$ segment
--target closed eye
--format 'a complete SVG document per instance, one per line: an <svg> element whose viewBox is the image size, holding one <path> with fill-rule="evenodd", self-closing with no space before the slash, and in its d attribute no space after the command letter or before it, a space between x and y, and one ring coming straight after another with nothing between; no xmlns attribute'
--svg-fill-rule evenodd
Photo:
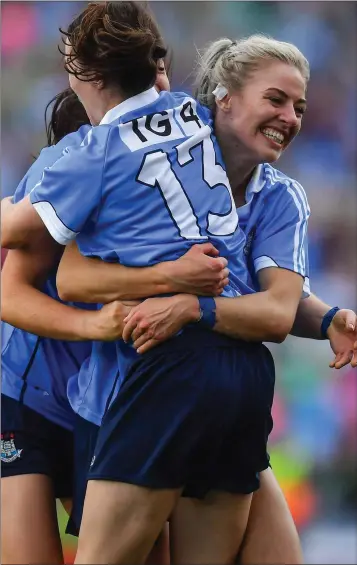
<svg viewBox="0 0 357 565"><path fill-rule="evenodd" d="M269 100L275 104L277 105L282 103L283 102L281 98L273 97L269 97Z"/></svg>

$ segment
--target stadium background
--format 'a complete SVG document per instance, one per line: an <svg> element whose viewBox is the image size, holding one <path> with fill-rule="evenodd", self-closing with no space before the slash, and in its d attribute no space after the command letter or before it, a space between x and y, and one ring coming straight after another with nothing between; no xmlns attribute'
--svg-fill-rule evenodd
<svg viewBox="0 0 357 565"><path fill-rule="evenodd" d="M309 232L312 290L332 305L339 304L356 309L357 213L356 173L357 75L357 4L353 2L162 2L150 3L174 52L172 89L190 90L197 49L219 36L239 37L259 31L296 44L310 60L312 77L308 92L308 109L301 134L277 166L301 183L306 189L312 210ZM348 368L336 373L328 368L331 353L326 343L290 338L282 345L272 347L277 367L277 389L274 410L275 424L270 447L273 467L285 493L302 537L307 563L357 563L356 499L357 491L356 467L357 445L357 372ZM2 79L1 84L2 114L2 196L10 195L45 142L43 112L48 100L67 85L67 79L57 47L59 40L58 26L64 26L84 7L82 2L5 2L1 6ZM65 538L67 563L72 559L74 547L72 538ZM61 512L62 529L66 519Z"/></svg>

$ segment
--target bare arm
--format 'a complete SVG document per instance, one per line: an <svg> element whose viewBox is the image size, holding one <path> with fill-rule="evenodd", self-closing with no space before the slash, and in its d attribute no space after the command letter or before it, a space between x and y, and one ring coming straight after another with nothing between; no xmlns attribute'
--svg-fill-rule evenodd
<svg viewBox="0 0 357 565"><path fill-rule="evenodd" d="M228 281L228 273L225 269L227 262L224 258L217 258L218 252L210 243L195 245L181 258L176 261L169 261L149 267L139 268L126 267L122 265L107 263L99 259L83 257L80 253L76 243L72 242L66 248L59 266L57 274L57 286L60 297L67 301L79 301L91 303L106 303L116 300L138 299L161 294L184 292L211 295L219 295Z"/></svg>
<svg viewBox="0 0 357 565"><path fill-rule="evenodd" d="M324 315L329 311L331 307L316 296L312 294L308 297L300 300L296 316L291 334L298 337L314 339L321 339L321 323Z"/></svg>
<svg viewBox="0 0 357 565"><path fill-rule="evenodd" d="M218 251L209 243L195 245L180 260L164 263L151 268L136 269L105 263L99 260L82 257L74 243L65 251L63 260L60 264L57 283L60 297L67 301L79 301L93 303L108 303L118 299L125 300L172 292L192 292L205 295L219 295L227 282L226 259L217 257ZM1 242L2 246L11 249L26 249L35 238L48 237L48 231L41 218L32 205L28 196L14 205L9 198L3 200L1 209L2 225ZM54 226L49 226L50 231L55 230Z"/></svg>
<svg viewBox="0 0 357 565"><path fill-rule="evenodd" d="M296 278L289 276L290 271L270 268L260 271L261 292L233 299L229 298L216 298L216 324L214 329L232 337L255 341L270 341L281 342L291 330L300 294L301 285L299 286ZM132 310L124 323L123 337L128 340L131 335L139 353L143 353L161 341L173 336L186 324L197 321L199 314L198 300L195 296L182 294L174 297L148 300ZM350 363L352 367L357 367L357 317L354 311L345 309L337 312L326 333L335 357L328 366L338 369ZM321 319L330 308L317 298L312 301L303 300L304 316L307 326L300 326L307 337L320 336ZM304 324L301 319L298 324Z"/></svg>
<svg viewBox="0 0 357 565"><path fill-rule="evenodd" d="M55 243L47 233L39 239L34 237L25 249L9 250L2 272L1 298L2 306L2 319L14 326L40 336L71 341L116 339L121 333L122 329L121 318L130 310L126 306L114 303L105 307L100 311L87 311L65 305L45 294L40 290L51 272L55 272L59 258L62 252L62 247Z"/></svg>
<svg viewBox="0 0 357 565"><path fill-rule="evenodd" d="M280 343L286 338L292 328L302 290L303 280L301 276L291 271L278 268L267 268L259 271L260 292L239 297L231 303L229 298L216 298L216 324L214 330L232 337L252 341L270 341Z"/></svg>
<svg viewBox="0 0 357 565"><path fill-rule="evenodd" d="M263 341L282 342L290 331L293 324L302 290L303 280L301 276L288 270L275 268L267 268L259 272L261 292L234 298L216 297L216 323L214 330L232 337L249 341ZM142 353L157 343L173 335L186 324L197 320L199 315L199 309L197 297L190 295L180 295L176 297L149 299L132 309L126 320L123 335L125 339L133 338L135 347Z"/></svg>
<svg viewBox="0 0 357 565"><path fill-rule="evenodd" d="M13 205L11 198L6 198L1 201L1 246L10 249L26 248L31 242L33 237L39 236L48 232L40 217L33 207L27 195L23 200Z"/></svg>

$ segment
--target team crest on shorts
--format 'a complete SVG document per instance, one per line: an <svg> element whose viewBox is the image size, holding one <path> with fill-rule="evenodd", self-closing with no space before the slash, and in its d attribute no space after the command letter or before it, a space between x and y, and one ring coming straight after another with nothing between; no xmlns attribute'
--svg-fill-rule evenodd
<svg viewBox="0 0 357 565"><path fill-rule="evenodd" d="M21 457L21 452L22 454L23 449L17 449L15 444L14 435L12 432L6 439L2 434L1 437L1 462L6 463L10 463L17 459Z"/></svg>

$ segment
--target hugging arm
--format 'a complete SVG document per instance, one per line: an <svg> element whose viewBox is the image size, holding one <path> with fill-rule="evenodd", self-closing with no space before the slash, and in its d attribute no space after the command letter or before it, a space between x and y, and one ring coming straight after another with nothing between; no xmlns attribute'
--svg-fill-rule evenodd
<svg viewBox="0 0 357 565"><path fill-rule="evenodd" d="M45 337L69 340L80 340L93 339L89 332L91 327L90 323L94 313L67 306L52 298L41 291L48 276L55 268L62 250L50 237L45 235L39 242L33 241L24 249L9 250L2 272L1 298L2 308L2 320L31 333Z"/></svg>
<svg viewBox="0 0 357 565"><path fill-rule="evenodd" d="M60 297L64 300L73 300L85 302L106 303L116 300L126 300L143 298L161 294L185 292L206 295L219 295L228 281L228 272L225 268L228 262L223 258L218 258L218 251L209 243L194 246L183 256L178 260L165 262L149 267L137 268L127 267L119 264L107 263L99 259L85 257L81 255L75 242L71 242L65 250L57 272L57 286Z"/></svg>
<svg viewBox="0 0 357 565"><path fill-rule="evenodd" d="M234 298L215 297L216 309L216 323L213 330L234 338L250 341L270 341L280 343L285 339L293 324L303 285L303 280L301 276L285 269L269 268L260 270L259 277L262 291ZM150 299L133 308L126 320L123 335L125 339L133 338L135 346L141 354L159 342L172 336L187 323L197 321L199 317L199 304L196 296L188 295L179 295L166 298Z"/></svg>

